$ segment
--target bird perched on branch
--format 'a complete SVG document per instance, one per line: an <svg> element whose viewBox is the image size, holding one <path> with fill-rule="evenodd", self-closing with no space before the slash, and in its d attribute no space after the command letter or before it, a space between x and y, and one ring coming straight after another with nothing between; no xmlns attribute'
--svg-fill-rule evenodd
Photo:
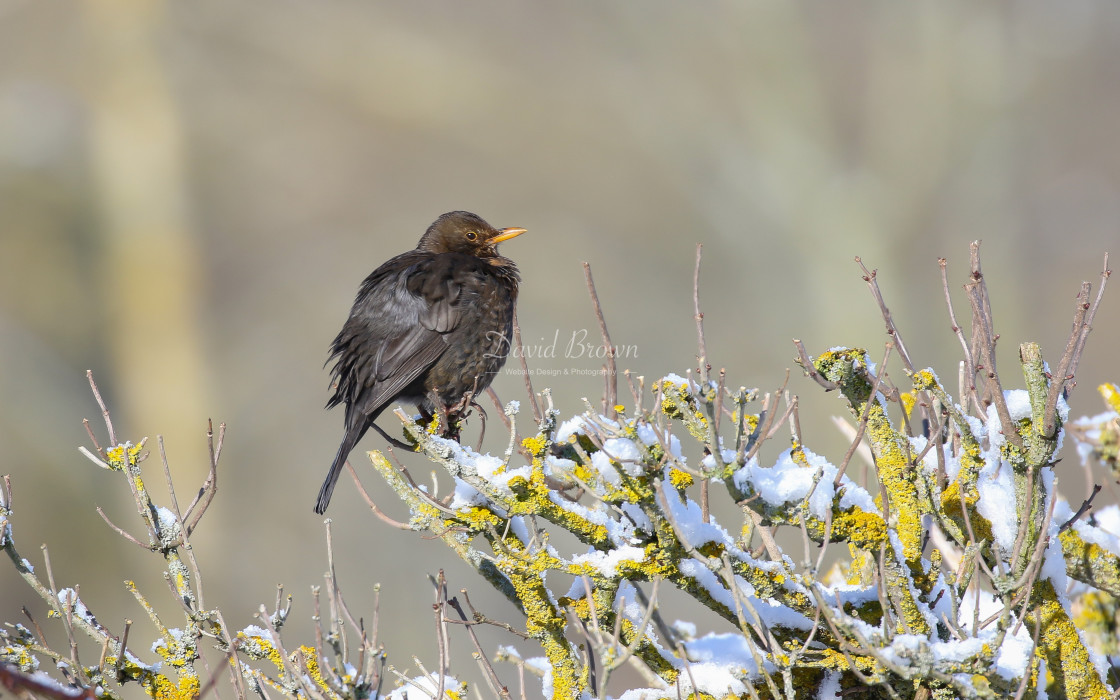
<svg viewBox="0 0 1120 700"><path fill-rule="evenodd" d="M416 248L386 261L363 281L346 324L331 345L333 393L326 408L345 403L345 435L316 502L315 512L324 514L343 465L352 449L371 426L383 433L373 422L393 401L405 401L418 406L426 421L438 414L443 435L457 436L458 419L470 407L475 396L486 389L507 358L520 276L514 262L498 254L496 245L526 232L521 228L495 229L474 213L456 211L441 215L422 236Z"/></svg>

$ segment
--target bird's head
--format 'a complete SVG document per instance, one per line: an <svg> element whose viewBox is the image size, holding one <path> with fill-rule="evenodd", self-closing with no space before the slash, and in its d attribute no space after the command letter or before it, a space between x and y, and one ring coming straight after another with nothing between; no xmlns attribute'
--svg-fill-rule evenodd
<svg viewBox="0 0 1120 700"><path fill-rule="evenodd" d="M446 253L451 252L471 255L482 258L490 258L497 257L497 244L523 234L527 229L519 228L496 229L476 214L463 211L454 211L442 215L429 227L418 244L417 249L433 253Z"/></svg>

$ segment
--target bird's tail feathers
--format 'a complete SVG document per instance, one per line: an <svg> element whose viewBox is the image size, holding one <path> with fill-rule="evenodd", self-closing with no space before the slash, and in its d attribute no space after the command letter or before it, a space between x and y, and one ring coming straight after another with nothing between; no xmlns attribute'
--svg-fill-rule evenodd
<svg viewBox="0 0 1120 700"><path fill-rule="evenodd" d="M349 454L366 431L365 426L359 430L349 429L345 435L327 476L323 483L314 509L317 514L324 514L329 504L336 484Z"/></svg>

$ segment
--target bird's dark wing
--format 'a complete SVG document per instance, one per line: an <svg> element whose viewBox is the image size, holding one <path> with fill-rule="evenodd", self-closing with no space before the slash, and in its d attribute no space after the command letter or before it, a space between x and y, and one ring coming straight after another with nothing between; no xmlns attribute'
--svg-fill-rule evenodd
<svg viewBox="0 0 1120 700"><path fill-rule="evenodd" d="M332 346L332 358L337 357L334 373L337 388L327 407L347 403L347 427L370 420L436 362L447 347L446 334L455 329L461 320L460 285L455 272L455 255L429 255L413 251L394 258L370 275L362 285L349 319Z"/></svg>
<svg viewBox="0 0 1120 700"><path fill-rule="evenodd" d="M345 402L346 408L344 437L319 494L315 509L320 514L325 512L347 456L386 405L398 397L413 400L422 400L417 387L408 388L434 365L448 346L447 335L460 325L463 316L461 275L464 256L456 254L433 254L417 250L393 258L374 271L362 284L347 322L332 344L330 359L336 360L332 373L336 391L327 404L328 408Z"/></svg>

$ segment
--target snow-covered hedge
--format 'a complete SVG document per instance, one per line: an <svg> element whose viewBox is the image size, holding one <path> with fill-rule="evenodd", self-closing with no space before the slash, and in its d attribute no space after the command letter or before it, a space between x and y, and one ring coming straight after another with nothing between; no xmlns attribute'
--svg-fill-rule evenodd
<svg viewBox="0 0 1120 700"><path fill-rule="evenodd" d="M1120 428L1120 392L1113 384L1100 387L1106 412L1069 421L1073 377L1100 299L1082 286L1068 348L1052 370L1034 343L1019 346L1023 388L1009 388L995 366L995 329L975 246L966 294L972 310L971 336L957 329L963 353L954 388L914 363L869 271L865 277L880 304L890 339L878 365L860 348L833 348L813 359L798 343L800 365L821 389L801 397L729 387L725 371L711 372L698 311L699 367L650 382L625 374L630 400L618 401L611 364L606 401L564 418L547 391L527 396L534 416L528 437L518 431L528 422L517 401L504 407L509 446L502 455L480 454L398 413L406 435L422 454L445 470L454 486L441 494L378 451L369 453L373 466L411 510L408 528L440 538L521 614L517 624L493 622L511 611L479 611L447 593L442 574L436 581L443 621L431 670L403 682L389 697L466 698L473 691L446 674L447 634L474 634L474 625L498 624L510 632L510 645L477 654L490 695L504 697L617 698L1110 698L1120 660L1120 508L1064 499L1059 488L1074 460L1055 466L1064 439L1071 439L1085 465L1106 467L1098 478L1116 480ZM291 610L283 598L258 616L261 625L231 632L218 611L203 608L189 536L214 494L210 480L189 508L153 504L140 475L141 446L117 440L106 411L110 447L86 454L102 466L123 474L143 514L146 537L129 537L160 555L185 616L182 627L166 627L152 612L157 663L141 661L124 634L104 628L72 589L58 590L18 553L11 532L11 489L0 492L0 545L66 628L69 639L82 632L102 645L98 663L80 663L75 651L54 652L38 632L16 623L0 630L0 682L35 695L59 697L77 692L117 698L121 685L137 681L153 698L190 697L208 693L225 670L208 678L196 669L203 639L227 656L230 682L237 697L361 698L388 695L385 657L371 631L355 623L333 584L312 607L323 628L316 641L285 649L279 630ZM813 451L801 430L797 405L839 394L850 409L850 449L831 457ZM664 593L672 587L711 612L706 633ZM53 658L65 683L35 673L43 656Z"/></svg>
<svg viewBox="0 0 1120 700"><path fill-rule="evenodd" d="M516 424L511 422L510 448L498 458L434 436L399 412L408 436L454 479L455 489L442 497L416 484L378 452L369 454L377 470L412 510L411 527L438 535L526 616L525 630L545 656L520 662L520 653L506 657L542 674L544 697L576 698L620 692L610 675L625 663L637 668L650 687L625 690L623 698L727 697L832 698L860 686L872 697L1109 697L1120 589L1120 512L1114 504L1086 520L1090 502L1075 510L1059 495L1055 459L1064 439L1074 372L1101 297L1081 288L1069 345L1052 375L1035 343L1019 346L1024 389L1005 390L995 363L996 334L975 244L966 296L973 310L971 342L958 330L963 351L956 398L931 369L916 369L869 270L865 278L879 301L891 340L880 368L861 349L833 348L811 361L799 343L802 368L826 391L840 392L854 420L852 447L838 460L816 454L803 441L794 400L782 409L777 391L760 400L755 391L728 389L725 372L711 375L700 325L700 367L688 376L669 375L649 385L627 374L632 403L589 409L564 421L548 401L535 435L521 440L522 457L515 452ZM1120 394L1108 384L1100 388L1110 412L1079 421L1074 436L1083 457L1115 455ZM657 600L666 585L682 591L723 619L724 628L699 636ZM867 445L874 475L861 485L846 473L860 445ZM760 446L787 433L789 445L765 461ZM558 531L573 535L583 547L561 552ZM903 371L887 373L892 354Z"/></svg>

